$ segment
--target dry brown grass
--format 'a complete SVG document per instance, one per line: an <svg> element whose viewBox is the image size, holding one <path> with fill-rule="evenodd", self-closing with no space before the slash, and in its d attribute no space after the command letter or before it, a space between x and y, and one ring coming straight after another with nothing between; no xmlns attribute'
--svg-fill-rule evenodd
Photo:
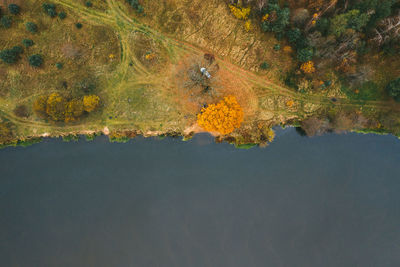
<svg viewBox="0 0 400 267"><path fill-rule="evenodd" d="M237 20L230 12L225 1L215 0L187 0L183 1L165 0L158 1L144 1L146 16L140 18L153 28L158 30L174 38L188 42L234 63L248 70L258 71L261 63L265 61L272 66L268 73L264 73L268 78L277 82L281 73L283 73L291 67L292 61L291 56L282 52L274 52L273 48L275 44L279 43L272 34L262 32L257 22L253 21L254 28L250 32L246 32L243 21Z"/></svg>

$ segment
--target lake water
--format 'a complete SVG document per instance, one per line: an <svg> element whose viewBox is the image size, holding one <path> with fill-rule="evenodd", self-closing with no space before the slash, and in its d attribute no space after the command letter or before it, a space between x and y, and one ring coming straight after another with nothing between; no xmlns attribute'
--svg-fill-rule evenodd
<svg viewBox="0 0 400 267"><path fill-rule="evenodd" d="M239 150L228 144L214 144L213 139L202 134L187 142L169 138L163 140L138 138L126 144L111 144L103 136L92 142L65 143L59 140L48 140L28 148L7 148L0 151L0 266L122 266L200 266L319 266L400 266L400 140L392 136L360 135L328 135L312 138L301 137L292 129L279 131L275 142L265 149Z"/></svg>

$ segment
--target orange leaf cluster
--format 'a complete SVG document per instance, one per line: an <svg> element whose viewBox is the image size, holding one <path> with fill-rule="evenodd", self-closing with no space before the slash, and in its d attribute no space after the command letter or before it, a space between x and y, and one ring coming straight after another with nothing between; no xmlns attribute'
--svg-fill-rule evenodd
<svg viewBox="0 0 400 267"><path fill-rule="evenodd" d="M286 106L289 107L293 107L294 103L294 101L293 100L289 100L286 102Z"/></svg>
<svg viewBox="0 0 400 267"><path fill-rule="evenodd" d="M303 63L300 68L301 68L302 71L306 74L310 74L315 72L315 70L314 63L312 61L308 61L308 62Z"/></svg>
<svg viewBox="0 0 400 267"><path fill-rule="evenodd" d="M228 96L216 104L212 104L205 108L204 107L199 115L198 113L198 124L206 130L212 132L218 132L222 134L228 134L232 132L240 126L243 121L244 114L242 108L239 104L234 96Z"/></svg>

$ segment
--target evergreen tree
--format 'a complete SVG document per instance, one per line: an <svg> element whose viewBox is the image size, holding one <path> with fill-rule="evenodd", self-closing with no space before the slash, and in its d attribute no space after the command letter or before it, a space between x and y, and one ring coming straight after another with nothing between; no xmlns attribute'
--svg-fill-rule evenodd
<svg viewBox="0 0 400 267"><path fill-rule="evenodd" d="M20 55L23 51L22 47L16 46L11 49L6 49L1 51L0 54L0 59L4 62L8 64L12 64L16 62L20 59Z"/></svg>
<svg viewBox="0 0 400 267"><path fill-rule="evenodd" d="M23 39L23 41L22 42L25 47L30 47L34 45L34 42L30 39Z"/></svg>
<svg viewBox="0 0 400 267"><path fill-rule="evenodd" d="M56 7L54 4L44 3L42 6L42 7L46 14L53 18L57 16Z"/></svg>
<svg viewBox="0 0 400 267"><path fill-rule="evenodd" d="M35 23L31 22L27 22L25 25L27 30L32 33L36 33L37 31L37 25Z"/></svg>
<svg viewBox="0 0 400 267"><path fill-rule="evenodd" d="M28 59L30 65L34 67L40 67L43 63L43 59L41 55L37 54L30 56Z"/></svg>
<svg viewBox="0 0 400 267"><path fill-rule="evenodd" d="M5 28L10 28L12 25L12 21L11 17L7 16L2 16L4 17L1 17L0 21L1 25Z"/></svg>
<svg viewBox="0 0 400 267"><path fill-rule="evenodd" d="M18 5L14 4L9 4L11 5L8 5L9 12L14 15L18 15L20 12L20 7Z"/></svg>

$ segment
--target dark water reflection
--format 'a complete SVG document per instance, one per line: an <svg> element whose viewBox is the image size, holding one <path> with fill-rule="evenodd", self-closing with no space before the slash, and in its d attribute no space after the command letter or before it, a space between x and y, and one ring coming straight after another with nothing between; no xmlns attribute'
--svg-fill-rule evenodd
<svg viewBox="0 0 400 267"><path fill-rule="evenodd" d="M93 142L64 143L58 140L49 140L29 148L8 148L0 151L0 266L247 266L400 266L400 141L391 136L357 135L328 135L311 139L298 136L293 129L279 132L277 140L267 149L238 150L227 144L214 144L212 139L206 136L198 136L188 142L172 139L159 140L139 138L128 144L110 144L103 137Z"/></svg>

